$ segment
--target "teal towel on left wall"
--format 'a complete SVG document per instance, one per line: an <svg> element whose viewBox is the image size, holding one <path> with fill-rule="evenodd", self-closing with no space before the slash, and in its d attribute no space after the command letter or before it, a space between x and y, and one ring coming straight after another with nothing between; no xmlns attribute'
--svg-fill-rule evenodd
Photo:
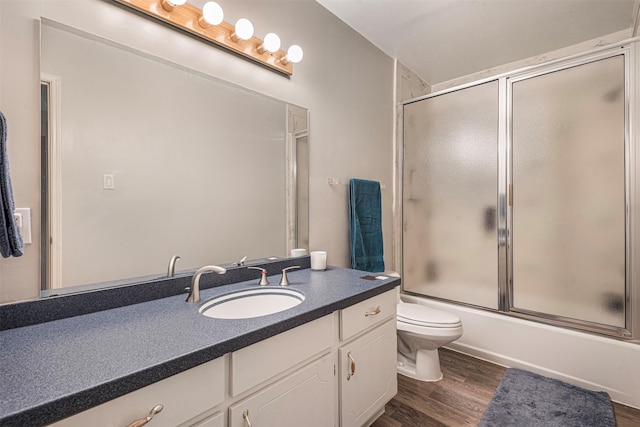
<svg viewBox="0 0 640 427"><path fill-rule="evenodd" d="M351 179L349 186L350 255L351 259L351 267L355 269L373 272L381 272L385 270L383 254L383 246L381 200L381 190L379 182L360 179Z"/></svg>

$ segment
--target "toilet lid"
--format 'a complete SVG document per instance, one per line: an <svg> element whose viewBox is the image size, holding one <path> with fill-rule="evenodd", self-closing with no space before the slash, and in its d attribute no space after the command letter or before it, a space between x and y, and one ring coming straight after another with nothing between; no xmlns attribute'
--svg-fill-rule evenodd
<svg viewBox="0 0 640 427"><path fill-rule="evenodd" d="M397 307L397 317L399 321L421 326L436 327L456 327L461 326L461 321L459 317L454 314L444 311L412 303L400 303Z"/></svg>

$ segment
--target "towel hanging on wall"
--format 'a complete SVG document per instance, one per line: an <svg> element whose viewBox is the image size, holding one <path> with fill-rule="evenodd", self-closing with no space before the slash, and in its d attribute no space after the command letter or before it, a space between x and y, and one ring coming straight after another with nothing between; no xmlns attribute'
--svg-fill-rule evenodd
<svg viewBox="0 0 640 427"><path fill-rule="evenodd" d="M9 165L8 154L6 145L7 133L7 126L5 116L0 111L0 254L5 258L11 256L18 257L23 254L23 242L15 221L14 214L15 208L9 170Z"/></svg>
<svg viewBox="0 0 640 427"><path fill-rule="evenodd" d="M349 185L350 255L352 268L372 272L383 272L385 268L383 254L383 245L380 182L358 179L351 179Z"/></svg>

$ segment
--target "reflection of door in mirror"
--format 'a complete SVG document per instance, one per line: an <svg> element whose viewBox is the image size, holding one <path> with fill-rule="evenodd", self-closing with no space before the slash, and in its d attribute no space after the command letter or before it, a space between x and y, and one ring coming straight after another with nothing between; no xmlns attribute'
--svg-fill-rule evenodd
<svg viewBox="0 0 640 427"><path fill-rule="evenodd" d="M162 276L172 255L181 255L179 270L192 270L206 264L235 262L243 257L287 256L289 247L306 247L308 228L308 207L299 204L308 202L308 159L301 165L294 159L287 165L287 121L288 107L284 102L249 91L212 77L43 19L41 29L41 65L47 118L43 126L43 206L43 228L49 228L43 239L42 289L119 281L136 282L143 276ZM307 187L306 192L296 192L298 206L292 225L288 213L287 170L295 170L296 187ZM52 97L57 90L58 111L52 108ZM59 76L57 89L49 80L49 75ZM301 148L295 156L308 155L308 149ZM307 110L298 107L298 114L306 118ZM295 137L296 147L304 145Z"/></svg>
<svg viewBox="0 0 640 427"><path fill-rule="evenodd" d="M62 287L60 272L60 199L59 194L61 189L60 174L61 161L60 156L61 152L58 145L60 141L60 100L61 80L59 76L41 72L41 166L42 194L41 213L42 221L41 236L42 260L43 266L41 270L41 290L50 289Z"/></svg>
<svg viewBox="0 0 640 427"><path fill-rule="evenodd" d="M308 174L309 166L308 162L309 156L308 137L309 133L308 122L308 110L297 106L287 105L287 112L287 197L287 254L294 248L308 248L309 239L308 232L308 217L309 187Z"/></svg>

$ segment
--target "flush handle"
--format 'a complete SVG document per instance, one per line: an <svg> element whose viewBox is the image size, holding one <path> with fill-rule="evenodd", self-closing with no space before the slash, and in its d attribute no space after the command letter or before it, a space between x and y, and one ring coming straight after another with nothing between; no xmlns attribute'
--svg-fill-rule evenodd
<svg viewBox="0 0 640 427"><path fill-rule="evenodd" d="M381 309L379 305L374 311L371 311L365 312L365 317L378 315L381 311Z"/></svg>
<svg viewBox="0 0 640 427"><path fill-rule="evenodd" d="M356 365L355 361L352 355L351 356L351 352L348 352L347 355L350 361L349 371L347 374L347 380L348 380L355 375Z"/></svg>
<svg viewBox="0 0 640 427"><path fill-rule="evenodd" d="M134 421L127 426L128 427L141 427L145 425L152 420L154 416L163 410L163 404L159 404L155 406L150 410L149 415L144 418Z"/></svg>

